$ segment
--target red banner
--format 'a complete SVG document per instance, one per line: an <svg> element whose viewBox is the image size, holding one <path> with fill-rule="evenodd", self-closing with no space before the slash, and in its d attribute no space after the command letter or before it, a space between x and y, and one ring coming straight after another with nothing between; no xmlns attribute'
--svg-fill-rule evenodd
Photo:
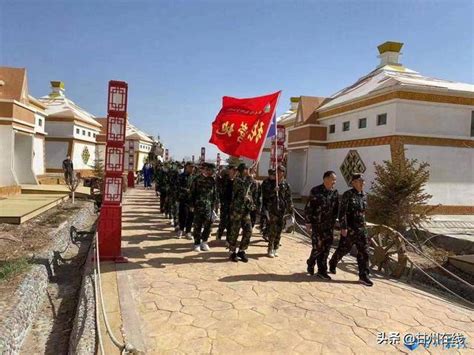
<svg viewBox="0 0 474 355"><path fill-rule="evenodd" d="M253 98L248 98L242 99L224 96L223 99L223 106L212 125L212 134L209 142L215 144L221 151L230 155L238 157L242 156L254 160L258 159L268 131L277 103L281 91L272 94Z"/></svg>

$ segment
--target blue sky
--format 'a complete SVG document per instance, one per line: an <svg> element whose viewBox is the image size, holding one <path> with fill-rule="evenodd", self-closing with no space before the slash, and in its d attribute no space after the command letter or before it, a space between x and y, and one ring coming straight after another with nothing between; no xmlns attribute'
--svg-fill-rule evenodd
<svg viewBox="0 0 474 355"><path fill-rule="evenodd" d="M68 97L96 116L105 116L107 82L112 79L128 81L129 85L129 113L133 123L151 134L159 134L175 159L199 154L201 145L207 148L209 158L215 158L217 149L208 143L212 122L220 108L222 95L249 97L284 90L277 112L282 113L289 107L289 97L303 95L329 96L375 68L378 63L376 46L389 39L405 42L401 63L426 75L463 82L474 83L474 32L473 28L474 2L469 0L421 1L338 1L192 0L144 1L138 0L76 1L12 1L0 0L0 65L28 68L30 93L37 97L49 94L49 80L61 80L65 82Z"/></svg>

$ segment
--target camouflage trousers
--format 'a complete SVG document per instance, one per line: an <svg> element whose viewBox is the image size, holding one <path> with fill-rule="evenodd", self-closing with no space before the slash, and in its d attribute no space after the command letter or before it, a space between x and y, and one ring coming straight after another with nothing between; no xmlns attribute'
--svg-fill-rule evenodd
<svg viewBox="0 0 474 355"><path fill-rule="evenodd" d="M194 244L197 245L201 244L203 242L207 242L211 231L212 222L211 217L212 212L205 210L198 210L194 212L193 225L193 230Z"/></svg>
<svg viewBox="0 0 474 355"><path fill-rule="evenodd" d="M338 246L336 250L332 256L329 264L331 268L335 268L340 260L348 253L349 253L353 245L355 244L357 251L357 260L359 272L360 277L364 276L368 276L369 272L369 242L368 235L366 230L359 231L355 231L349 228L346 237L341 236L339 242Z"/></svg>
<svg viewBox="0 0 474 355"><path fill-rule="evenodd" d="M180 201L179 204L178 218L180 230L186 232L184 233L188 233L192 231L191 230L193 222L193 214L190 210L190 207L188 203L184 201Z"/></svg>
<svg viewBox="0 0 474 355"><path fill-rule="evenodd" d="M239 251L246 251L250 243L250 239L252 234L252 229L250 213L247 213L242 215L238 214L232 214L230 219L231 229L228 239L229 246L229 250L233 252L237 249L237 245L239 233L242 227L242 238L239 247Z"/></svg>
<svg viewBox="0 0 474 355"><path fill-rule="evenodd" d="M220 208L220 220L218 229L217 233L217 237L220 239L223 235L225 230L226 232L227 230L227 241L230 233L231 224L230 226L230 204L226 203L221 203Z"/></svg>
<svg viewBox="0 0 474 355"><path fill-rule="evenodd" d="M177 203L176 199L173 194L168 194L165 204L165 212L167 216L175 222L175 225L177 222Z"/></svg>
<svg viewBox="0 0 474 355"><path fill-rule="evenodd" d="M284 221L282 216L281 216L270 214L269 217L270 217L268 222L267 231L268 241L269 239L268 247L269 251L271 249L276 250L279 248L280 244L282 230L284 225Z"/></svg>
<svg viewBox="0 0 474 355"><path fill-rule="evenodd" d="M161 213L165 213L165 211L167 195L166 191L162 190L158 192L160 192L160 211Z"/></svg>
<svg viewBox="0 0 474 355"><path fill-rule="evenodd" d="M327 261L334 237L333 236L333 229L324 229L317 225L312 225L312 232L311 236L312 242L312 249L309 258L307 262L308 266L314 266L317 262L318 272L327 273Z"/></svg>

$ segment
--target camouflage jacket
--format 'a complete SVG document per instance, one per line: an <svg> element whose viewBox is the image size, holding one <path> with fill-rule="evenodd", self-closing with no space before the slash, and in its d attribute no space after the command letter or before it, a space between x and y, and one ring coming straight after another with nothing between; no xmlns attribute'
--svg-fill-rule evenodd
<svg viewBox="0 0 474 355"><path fill-rule="evenodd" d="M262 199L264 202L264 208L271 214L278 216L283 216L289 214L293 214L293 205L291 195L291 190L289 184L284 180L279 182L278 199L275 187L276 187L276 180L267 179L267 182L262 187Z"/></svg>
<svg viewBox="0 0 474 355"><path fill-rule="evenodd" d="M324 229L333 229L338 216L339 202L338 190L327 190L323 184L316 186L311 189L309 199L305 207L305 221L306 223L318 226Z"/></svg>
<svg viewBox="0 0 474 355"><path fill-rule="evenodd" d="M170 169L168 172L168 193L170 198L173 199L177 199L178 197L178 182L179 174L178 170L174 169Z"/></svg>
<svg viewBox="0 0 474 355"><path fill-rule="evenodd" d="M154 179L155 181L158 186L158 190L162 192L166 192L168 189L168 175L166 171L162 168L159 168L155 170Z"/></svg>
<svg viewBox="0 0 474 355"><path fill-rule="evenodd" d="M273 179L274 180L268 178L264 179L261 185L262 206L262 210L267 210L268 200L269 197L273 188L274 191L275 185L275 180Z"/></svg>
<svg viewBox="0 0 474 355"><path fill-rule="evenodd" d="M190 193L190 206L194 208L195 213L204 213L210 215L216 203L217 197L216 191L215 180L213 177L206 177L203 175L199 175L193 179L191 186Z"/></svg>
<svg viewBox="0 0 474 355"><path fill-rule="evenodd" d="M221 178L219 187L219 191L218 191L220 203L223 204L230 205L231 201L232 201L233 181L228 175L225 175L225 176Z"/></svg>
<svg viewBox="0 0 474 355"><path fill-rule="evenodd" d="M190 191L193 178L193 175L184 172L179 175L178 180L178 198L180 202L189 202L190 198Z"/></svg>
<svg viewBox="0 0 474 355"><path fill-rule="evenodd" d="M342 195L341 208L340 206L339 218L341 229L351 229L357 232L364 231L365 229L365 212L367 208L367 200L366 196L364 192L360 192L353 188L347 191Z"/></svg>
<svg viewBox="0 0 474 355"><path fill-rule="evenodd" d="M257 185L254 179L250 176L244 177L239 176L234 179L232 187L232 196L231 209L232 213L244 215L252 211L256 210L257 189Z"/></svg>

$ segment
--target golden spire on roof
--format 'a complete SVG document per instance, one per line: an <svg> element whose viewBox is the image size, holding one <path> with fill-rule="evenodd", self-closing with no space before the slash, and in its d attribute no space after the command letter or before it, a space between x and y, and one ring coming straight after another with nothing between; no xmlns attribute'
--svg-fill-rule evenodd
<svg viewBox="0 0 474 355"><path fill-rule="evenodd" d="M400 42L388 41L387 41L378 46L379 53L382 54L386 52L395 52L399 53L404 44Z"/></svg>

